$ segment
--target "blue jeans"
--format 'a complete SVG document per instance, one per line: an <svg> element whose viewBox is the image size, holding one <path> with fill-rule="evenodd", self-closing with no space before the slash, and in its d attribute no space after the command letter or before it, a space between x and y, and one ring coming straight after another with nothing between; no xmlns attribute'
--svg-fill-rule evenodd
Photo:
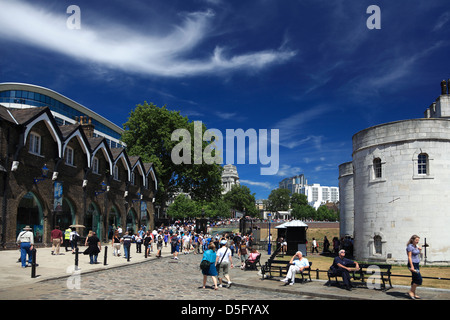
<svg viewBox="0 0 450 320"><path fill-rule="evenodd" d="M128 260L128 255L130 254L130 250L131 246L128 244L124 244L123 248L124 248L125 259L126 257Z"/></svg>
<svg viewBox="0 0 450 320"><path fill-rule="evenodd" d="M89 255L90 257L90 264L95 264L97 263L97 259L98 255L89 254L91 255Z"/></svg>
<svg viewBox="0 0 450 320"><path fill-rule="evenodd" d="M22 267L26 267L26 256L28 253L28 263L30 264L32 263L32 259L31 248L30 250L31 244L29 243L21 243L20 245L21 257L21 261Z"/></svg>

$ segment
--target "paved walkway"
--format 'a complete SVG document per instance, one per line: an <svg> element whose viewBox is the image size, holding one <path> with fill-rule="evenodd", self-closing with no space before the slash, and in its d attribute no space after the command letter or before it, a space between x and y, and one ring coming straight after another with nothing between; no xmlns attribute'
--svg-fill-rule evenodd
<svg viewBox="0 0 450 320"><path fill-rule="evenodd" d="M234 287L245 288L253 290L262 290L275 296L289 294L294 298L308 296L320 299L375 300L408 300L406 294L409 287L397 286L385 292L380 290L369 289L364 287L359 287L350 292L334 286L328 287L325 280L315 280L313 275L313 281L302 284L297 283L292 286L285 286L282 282L275 280L262 280L257 271L244 271L234 267L230 272ZM21 268L21 264L17 262L19 255L19 250L6 250L0 251L0 299L11 299L9 295L13 289L23 285L28 286L38 283L44 283L49 280L69 278L74 272L75 255L70 252L65 252L63 247L59 256L51 255L51 248L37 248L37 261L39 265L36 269L36 278L31 277L31 267ZM135 248L132 244L130 261L122 257L112 257L111 246L108 246L107 265L103 264L105 245L103 245L99 258L99 264L93 265L89 264L89 257L80 253L78 265L81 273L95 275L95 273L127 266L140 264L157 259L154 251L149 258L145 258L143 253L139 254L135 253ZM424 300L450 300L450 290L435 289L420 287L417 292ZM189 262L191 266L190 272L195 273L197 278L201 279L200 270L195 270L201 259L201 255L189 255L189 259L180 253L180 262ZM162 258L157 260L167 262L176 262L171 260L170 247L163 247ZM266 261L268 257L264 251L261 261ZM81 247L80 252L84 251L85 247ZM148 268L151 272L152 268Z"/></svg>

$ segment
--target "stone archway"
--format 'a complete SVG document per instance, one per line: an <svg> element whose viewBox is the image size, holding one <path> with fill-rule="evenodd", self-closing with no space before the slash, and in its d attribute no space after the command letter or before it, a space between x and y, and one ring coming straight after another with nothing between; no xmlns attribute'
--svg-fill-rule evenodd
<svg viewBox="0 0 450 320"><path fill-rule="evenodd" d="M32 192L27 192L22 198L19 203L17 211L16 230L16 237L23 228L28 225L33 229L34 239L35 243L42 243L43 241L44 226L43 213L43 207L41 202L36 195Z"/></svg>

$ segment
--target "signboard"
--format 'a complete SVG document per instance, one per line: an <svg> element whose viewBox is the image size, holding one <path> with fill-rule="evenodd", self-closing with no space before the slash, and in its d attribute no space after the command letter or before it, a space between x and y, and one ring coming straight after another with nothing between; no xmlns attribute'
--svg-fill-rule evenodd
<svg viewBox="0 0 450 320"><path fill-rule="evenodd" d="M54 206L53 210L56 212L62 212L63 191L63 186L62 182L55 181L54 184Z"/></svg>

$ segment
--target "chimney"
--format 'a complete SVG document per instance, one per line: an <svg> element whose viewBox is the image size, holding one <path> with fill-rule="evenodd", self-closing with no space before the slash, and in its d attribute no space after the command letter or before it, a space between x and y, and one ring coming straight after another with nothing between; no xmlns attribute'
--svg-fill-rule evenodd
<svg viewBox="0 0 450 320"><path fill-rule="evenodd" d="M448 84L446 80L442 80L441 83L441 95L445 95L448 94Z"/></svg>
<svg viewBox="0 0 450 320"><path fill-rule="evenodd" d="M94 127L95 127L92 123L91 118L86 116L80 116L80 122L79 122L87 138L93 138L94 136Z"/></svg>

